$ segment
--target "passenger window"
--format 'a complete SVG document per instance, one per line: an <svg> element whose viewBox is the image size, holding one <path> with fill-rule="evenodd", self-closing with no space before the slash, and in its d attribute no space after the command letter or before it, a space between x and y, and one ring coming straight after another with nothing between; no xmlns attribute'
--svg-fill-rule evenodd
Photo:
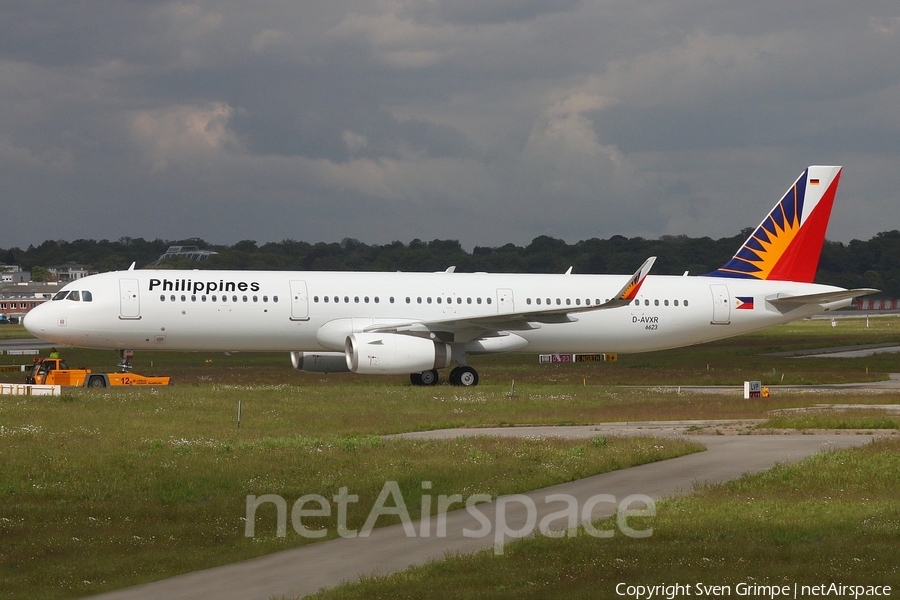
<svg viewBox="0 0 900 600"><path fill-rule="evenodd" d="M242 296L242 300L245 304L248 300L248 297L245 295L246 296Z"/></svg>
<svg viewBox="0 0 900 600"><path fill-rule="evenodd" d="M348 296L345 296L344 298L344 302L347 303L351 302L350 301Z"/></svg>
<svg viewBox="0 0 900 600"><path fill-rule="evenodd" d="M462 299L463 298L459 297L457 299L457 304L462 304Z"/></svg>
<svg viewBox="0 0 900 600"><path fill-rule="evenodd" d="M184 295L181 296L181 301L184 302L186 301L186 296Z"/></svg>
<svg viewBox="0 0 900 600"><path fill-rule="evenodd" d="M684 300L683 302L683 306L687 307L688 305L688 300Z"/></svg>
<svg viewBox="0 0 900 600"><path fill-rule="evenodd" d="M674 306L678 306L679 305L679 301L677 299L673 301Z"/></svg>
<svg viewBox="0 0 900 600"><path fill-rule="evenodd" d="M165 301L165 297L164 295L160 295L160 301Z"/></svg>
<svg viewBox="0 0 900 600"><path fill-rule="evenodd" d="M540 298L536 298L536 303L537 305L541 305L541 300Z"/></svg>
<svg viewBox="0 0 900 600"><path fill-rule="evenodd" d="M202 302L206 302L207 300L207 296L205 295L201 295L201 300Z"/></svg>
<svg viewBox="0 0 900 600"><path fill-rule="evenodd" d="M170 301L175 302L176 300L176 299L175 295L171 295L170 297Z"/></svg>
<svg viewBox="0 0 900 600"><path fill-rule="evenodd" d="M273 302L277 303L278 302L278 298L277 296L273 296Z"/></svg>
<svg viewBox="0 0 900 600"><path fill-rule="evenodd" d="M212 295L211 297L211 301L214 302L218 301L217 300L217 296L216 295Z"/></svg>
<svg viewBox="0 0 900 600"><path fill-rule="evenodd" d="M487 304L491 304L492 302L492 300L489 296L486 300Z"/></svg>
<svg viewBox="0 0 900 600"><path fill-rule="evenodd" d="M657 306L659 306L659 300L657 299L654 300L654 305Z"/></svg>
<svg viewBox="0 0 900 600"><path fill-rule="evenodd" d="M482 299L479 297L477 298L476 299L476 303L480 305L482 303Z"/></svg>
<svg viewBox="0 0 900 600"><path fill-rule="evenodd" d="M379 297L375 296L377 297L374 297L374 301L375 303L379 303Z"/></svg>
<svg viewBox="0 0 900 600"><path fill-rule="evenodd" d="M529 305L531 305L532 301L531 298L527 298L526 300L526 304Z"/></svg>
<svg viewBox="0 0 900 600"><path fill-rule="evenodd" d="M191 301L195 303L197 298L196 295L192 295L191 297Z"/></svg>
<svg viewBox="0 0 900 600"><path fill-rule="evenodd" d="M252 298L253 302L256 303L258 302L258 296L255 296L255 294Z"/></svg>
<svg viewBox="0 0 900 600"><path fill-rule="evenodd" d="M441 297L437 297L436 300L437 303L440 304L442 303L442 301Z"/></svg>
<svg viewBox="0 0 900 600"><path fill-rule="evenodd" d="M664 300L664 306L669 306L669 302L666 298L666 300Z"/></svg>

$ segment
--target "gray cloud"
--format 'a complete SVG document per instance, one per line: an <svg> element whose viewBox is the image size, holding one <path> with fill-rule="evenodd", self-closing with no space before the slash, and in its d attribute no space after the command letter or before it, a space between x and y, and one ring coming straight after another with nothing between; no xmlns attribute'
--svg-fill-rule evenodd
<svg viewBox="0 0 900 600"><path fill-rule="evenodd" d="M844 240L900 227L897 198L900 113L900 9L886 0L861 6L809 0L711 5L693 0L644 3L561 0L554 2L494 2L410 0L376 3L349 0L245 3L204 0L196 2L100 2L68 6L39 2L0 6L0 192L6 206L36 207L54 219L38 219L21 209L0 221L0 246L37 244L47 238L200 237L225 244L242 239L332 241L350 237L374 243L450 237L470 246L528 242L538 234L575 240L596 236L678 234L724 236L756 224L803 168L816 162L846 165L829 237Z"/></svg>

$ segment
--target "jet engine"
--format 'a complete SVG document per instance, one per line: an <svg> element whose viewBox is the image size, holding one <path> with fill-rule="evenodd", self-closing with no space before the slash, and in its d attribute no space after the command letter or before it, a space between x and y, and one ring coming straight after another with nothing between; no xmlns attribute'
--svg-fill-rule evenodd
<svg viewBox="0 0 900 600"><path fill-rule="evenodd" d="M363 374L403 374L416 373L449 366L451 359L451 348L448 344L421 337L387 333L355 333L346 338L345 346L346 364L350 371Z"/></svg>
<svg viewBox="0 0 900 600"><path fill-rule="evenodd" d="M329 373L348 372L349 370L345 354L340 352L305 352L295 351L290 353L293 367L297 370L308 372Z"/></svg>

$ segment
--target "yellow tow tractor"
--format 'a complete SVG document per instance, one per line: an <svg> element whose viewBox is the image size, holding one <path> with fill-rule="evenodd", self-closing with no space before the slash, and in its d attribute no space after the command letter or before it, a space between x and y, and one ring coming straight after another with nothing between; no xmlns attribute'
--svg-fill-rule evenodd
<svg viewBox="0 0 900 600"><path fill-rule="evenodd" d="M73 386L78 386L99 388L104 387L162 385L170 385L170 377L166 376L149 377L127 372L94 373L89 369L82 368L76 369L70 369L63 359L57 358L36 358L30 374L26 378L26 384Z"/></svg>

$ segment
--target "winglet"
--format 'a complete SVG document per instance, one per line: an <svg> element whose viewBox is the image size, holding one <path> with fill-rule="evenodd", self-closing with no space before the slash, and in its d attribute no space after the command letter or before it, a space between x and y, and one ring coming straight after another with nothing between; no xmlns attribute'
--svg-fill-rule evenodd
<svg viewBox="0 0 900 600"><path fill-rule="evenodd" d="M841 166L810 166L789 189L732 258L724 266L706 275L718 277L789 281L809 283L813 282L817 268L833 203L841 174Z"/></svg>
<svg viewBox="0 0 900 600"><path fill-rule="evenodd" d="M614 298L599 306L603 308L612 308L629 304L636 296L644 281L652 267L657 257L653 256L648 258L634 274L622 289L618 292Z"/></svg>

